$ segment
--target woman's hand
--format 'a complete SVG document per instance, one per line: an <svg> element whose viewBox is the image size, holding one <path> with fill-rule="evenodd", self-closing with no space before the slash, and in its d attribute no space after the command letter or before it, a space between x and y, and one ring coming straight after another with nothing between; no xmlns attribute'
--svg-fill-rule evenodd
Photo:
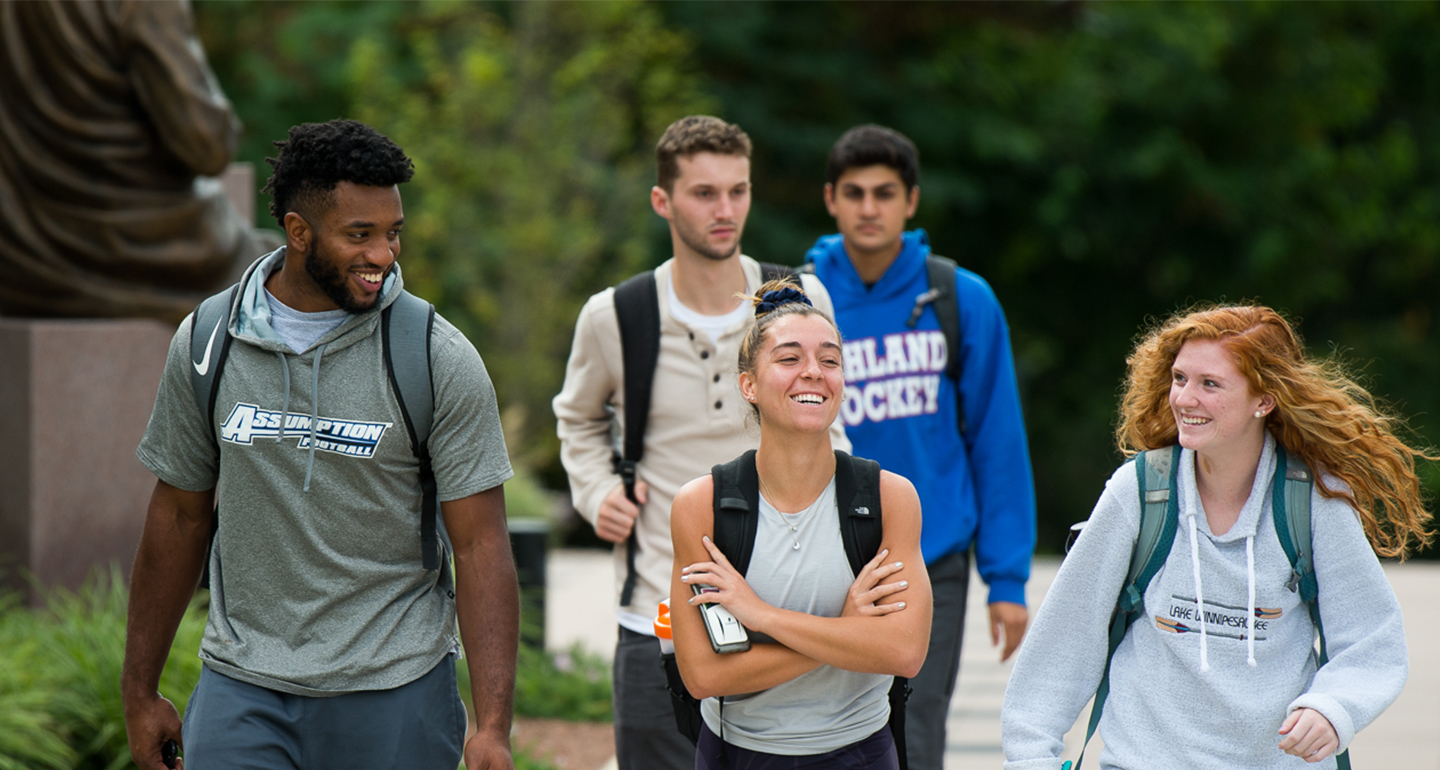
<svg viewBox="0 0 1440 770"><path fill-rule="evenodd" d="M1338 736L1332 724L1318 711L1308 708L1300 708L1290 713L1284 721L1278 733L1286 736L1279 744L1279 748L1286 753L1299 757L1310 763L1322 761L1338 749Z"/></svg>
<svg viewBox="0 0 1440 770"><path fill-rule="evenodd" d="M882 562L889 554L889 549L883 549L865 565L850 587L841 617L867 617L887 615L905 609L906 603L902 601L881 605L881 601L908 588L908 581L902 580L886 584L880 581L901 571L904 567L901 562Z"/></svg>
<svg viewBox="0 0 1440 770"><path fill-rule="evenodd" d="M757 625L763 612L771 607L757 596L753 590L708 536L702 536L702 543L713 560L689 565L681 569L681 581L690 586L708 586L712 589L691 597L688 602L693 606L710 603L722 604L744 626L759 631Z"/></svg>

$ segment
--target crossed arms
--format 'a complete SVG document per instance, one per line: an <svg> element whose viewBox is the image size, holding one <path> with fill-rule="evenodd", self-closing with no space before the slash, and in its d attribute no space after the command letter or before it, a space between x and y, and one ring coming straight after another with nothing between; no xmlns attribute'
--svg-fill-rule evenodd
<svg viewBox="0 0 1440 770"><path fill-rule="evenodd" d="M932 603L930 587L919 545L921 519L918 498L908 480L885 471L880 479L884 527L881 549L851 585L842 614L836 619L776 608L758 597L709 539L713 533L712 480L708 474L683 486L672 507L672 535L675 551L671 593L671 612L677 658L686 687L698 698L759 691L786 682L825 664L856 672L914 676L922 665L928 648ZM692 600L692 584L710 585L719 589L694 600L723 604L745 627L772 637L777 643L756 644L746 653L718 655L710 647L701 617Z"/></svg>

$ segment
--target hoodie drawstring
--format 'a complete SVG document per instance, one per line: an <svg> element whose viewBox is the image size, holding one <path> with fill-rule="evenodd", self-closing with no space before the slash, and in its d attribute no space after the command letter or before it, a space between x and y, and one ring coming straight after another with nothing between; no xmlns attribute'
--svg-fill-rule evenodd
<svg viewBox="0 0 1440 770"><path fill-rule="evenodd" d="M1200 629L1200 644L1201 672L1209 672L1208 658L1207 631L1203 612L1203 593L1198 554L1198 534L1194 511L1187 514L1191 544L1191 553L1193 577L1196 595L1196 608Z"/></svg>
<svg viewBox="0 0 1440 770"><path fill-rule="evenodd" d="M288 367L288 360L284 352L276 351L276 354L280 361L282 369L284 386L284 395L280 427L275 441L278 443L284 440L286 424L288 420L288 408L290 401L290 375Z"/></svg>
<svg viewBox="0 0 1440 770"><path fill-rule="evenodd" d="M1255 594L1254 545L1254 534L1246 537L1247 572L1248 582L1247 622L1247 662L1250 667L1256 667L1257 663L1254 654L1255 635L1254 628L1256 619L1255 612Z"/></svg>
<svg viewBox="0 0 1440 770"><path fill-rule="evenodd" d="M303 487L303 491L308 493L313 472L316 447L319 404L319 395L318 382L321 360L327 344L321 344L316 348L312 366L312 412L310 421L308 465Z"/></svg>

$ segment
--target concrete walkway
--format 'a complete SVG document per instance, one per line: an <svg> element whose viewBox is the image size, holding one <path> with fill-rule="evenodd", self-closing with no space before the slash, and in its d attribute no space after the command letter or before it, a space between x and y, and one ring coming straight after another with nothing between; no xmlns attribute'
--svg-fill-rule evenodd
<svg viewBox="0 0 1440 770"><path fill-rule="evenodd" d="M1411 667L1409 680L1399 699L1354 741L1351 760L1359 770L1440 770L1440 643L1440 565L1431 561L1386 565L1386 572L1404 608ZM1004 766L1000 745L1000 708L1011 665L998 663L998 651L990 646L984 611L968 612L960 677L949 715L949 738L944 770L996 769ZM613 654L616 632L612 606L614 585L609 552L560 550L551 552L547 572L547 645L555 650L577 643L607 658ZM1039 606L1060 564L1055 558L1036 559L1027 595L1032 608ZM1067 757L1074 758L1083 739L1088 708L1067 736ZM986 596L984 585L972 575L970 607L983 607ZM1098 738L1086 754L1098 758ZM1087 759L1087 769L1099 766Z"/></svg>

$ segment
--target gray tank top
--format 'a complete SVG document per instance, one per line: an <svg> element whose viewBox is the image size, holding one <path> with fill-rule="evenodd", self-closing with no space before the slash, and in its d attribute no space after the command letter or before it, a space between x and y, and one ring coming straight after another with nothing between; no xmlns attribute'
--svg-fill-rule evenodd
<svg viewBox="0 0 1440 770"><path fill-rule="evenodd" d="M892 679L890 675L860 674L824 665L793 680L759 692L724 697L722 734L718 699L705 698L701 710L707 726L729 743L747 749L781 755L806 755L833 751L863 739L885 726L889 719L888 692ZM813 504L798 514L782 514L760 496L758 531L746 579L759 597L776 607L824 617L839 617L854 577L845 554L837 512L834 478Z"/></svg>

